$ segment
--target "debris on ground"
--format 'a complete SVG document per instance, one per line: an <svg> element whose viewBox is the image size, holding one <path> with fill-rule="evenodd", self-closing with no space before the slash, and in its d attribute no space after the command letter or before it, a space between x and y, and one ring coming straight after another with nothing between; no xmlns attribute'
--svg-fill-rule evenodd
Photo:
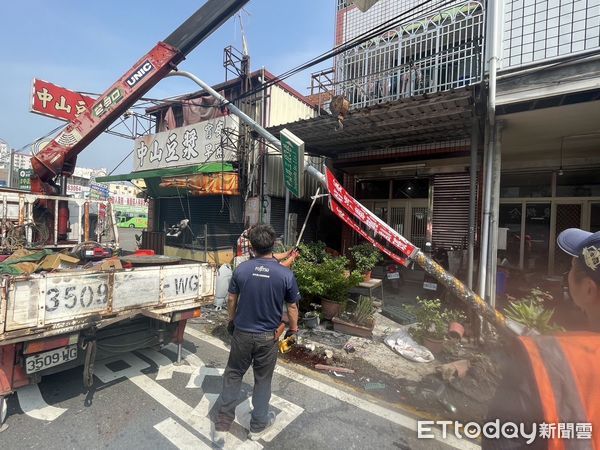
<svg viewBox="0 0 600 450"><path fill-rule="evenodd" d="M315 364L315 369L327 371L333 371L341 373L355 373L354 369L350 369L343 367L326 365L322 364Z"/></svg>
<svg viewBox="0 0 600 450"><path fill-rule="evenodd" d="M455 377L461 378L465 377L470 367L470 361L466 359L456 361L441 365L437 369L441 375L444 381L452 381Z"/></svg>
<svg viewBox="0 0 600 450"><path fill-rule="evenodd" d="M384 342L393 350L408 360L421 363L426 363L431 362L435 359L432 353L427 348L416 343L409 334L407 329L403 329L387 337Z"/></svg>

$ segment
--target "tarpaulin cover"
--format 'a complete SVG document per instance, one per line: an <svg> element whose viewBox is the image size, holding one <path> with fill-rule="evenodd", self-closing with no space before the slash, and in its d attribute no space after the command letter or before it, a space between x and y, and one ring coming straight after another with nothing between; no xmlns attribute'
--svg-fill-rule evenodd
<svg viewBox="0 0 600 450"><path fill-rule="evenodd" d="M39 262L47 256L52 254L54 252L48 249L44 249L40 251L31 251L23 249L18 250L6 259L0 264L0 274L19 275L26 273L32 273L37 267Z"/></svg>

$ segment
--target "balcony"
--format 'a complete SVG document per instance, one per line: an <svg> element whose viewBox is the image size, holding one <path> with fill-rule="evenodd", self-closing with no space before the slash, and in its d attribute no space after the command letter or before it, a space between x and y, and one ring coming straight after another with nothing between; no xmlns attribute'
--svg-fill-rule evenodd
<svg viewBox="0 0 600 450"><path fill-rule="evenodd" d="M349 100L351 109L362 108L399 99L451 90L481 82L482 77L485 18L483 3L467 2L451 8L403 25L342 54L337 58L333 72L324 71L313 75L313 94L328 92L344 96ZM316 94L317 99L326 98ZM320 104L321 107L327 108L327 104Z"/></svg>

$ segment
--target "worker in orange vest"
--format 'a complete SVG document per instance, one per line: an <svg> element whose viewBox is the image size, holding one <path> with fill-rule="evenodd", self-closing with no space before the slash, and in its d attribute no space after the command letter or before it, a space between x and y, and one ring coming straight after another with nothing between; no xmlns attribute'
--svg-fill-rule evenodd
<svg viewBox="0 0 600 450"><path fill-rule="evenodd" d="M523 423L528 434L535 430L535 440L525 439L521 433L504 433L498 438L488 438L484 436L483 447L489 449L541 448L546 449L600 449L600 232L593 233L573 228L561 232L557 240L559 247L573 258L568 280L571 297L575 304L585 312L592 332L567 332L541 336L524 336L520 337L506 365L506 373L488 412L488 421L499 419L500 423Z"/></svg>

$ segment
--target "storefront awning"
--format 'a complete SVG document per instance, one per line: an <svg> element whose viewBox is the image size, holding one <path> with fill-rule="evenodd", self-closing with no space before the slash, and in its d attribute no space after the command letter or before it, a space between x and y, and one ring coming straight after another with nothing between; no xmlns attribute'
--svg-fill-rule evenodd
<svg viewBox="0 0 600 450"><path fill-rule="evenodd" d="M199 165L164 168L144 171L131 172L126 174L105 176L96 178L97 182L106 182L129 181L139 179L143 179L145 180L153 178L173 177L187 175L203 174L221 172L234 172L235 170L232 164L228 163L215 162Z"/></svg>
<svg viewBox="0 0 600 450"><path fill-rule="evenodd" d="M366 151L376 151L405 146L454 141L469 138L475 113L475 102L476 90L474 85L453 90L410 97L366 107L353 109L347 114L340 129L337 117L329 114L273 127L268 130L277 137L282 128L287 128L305 142L307 154L336 158L347 152Z"/></svg>

